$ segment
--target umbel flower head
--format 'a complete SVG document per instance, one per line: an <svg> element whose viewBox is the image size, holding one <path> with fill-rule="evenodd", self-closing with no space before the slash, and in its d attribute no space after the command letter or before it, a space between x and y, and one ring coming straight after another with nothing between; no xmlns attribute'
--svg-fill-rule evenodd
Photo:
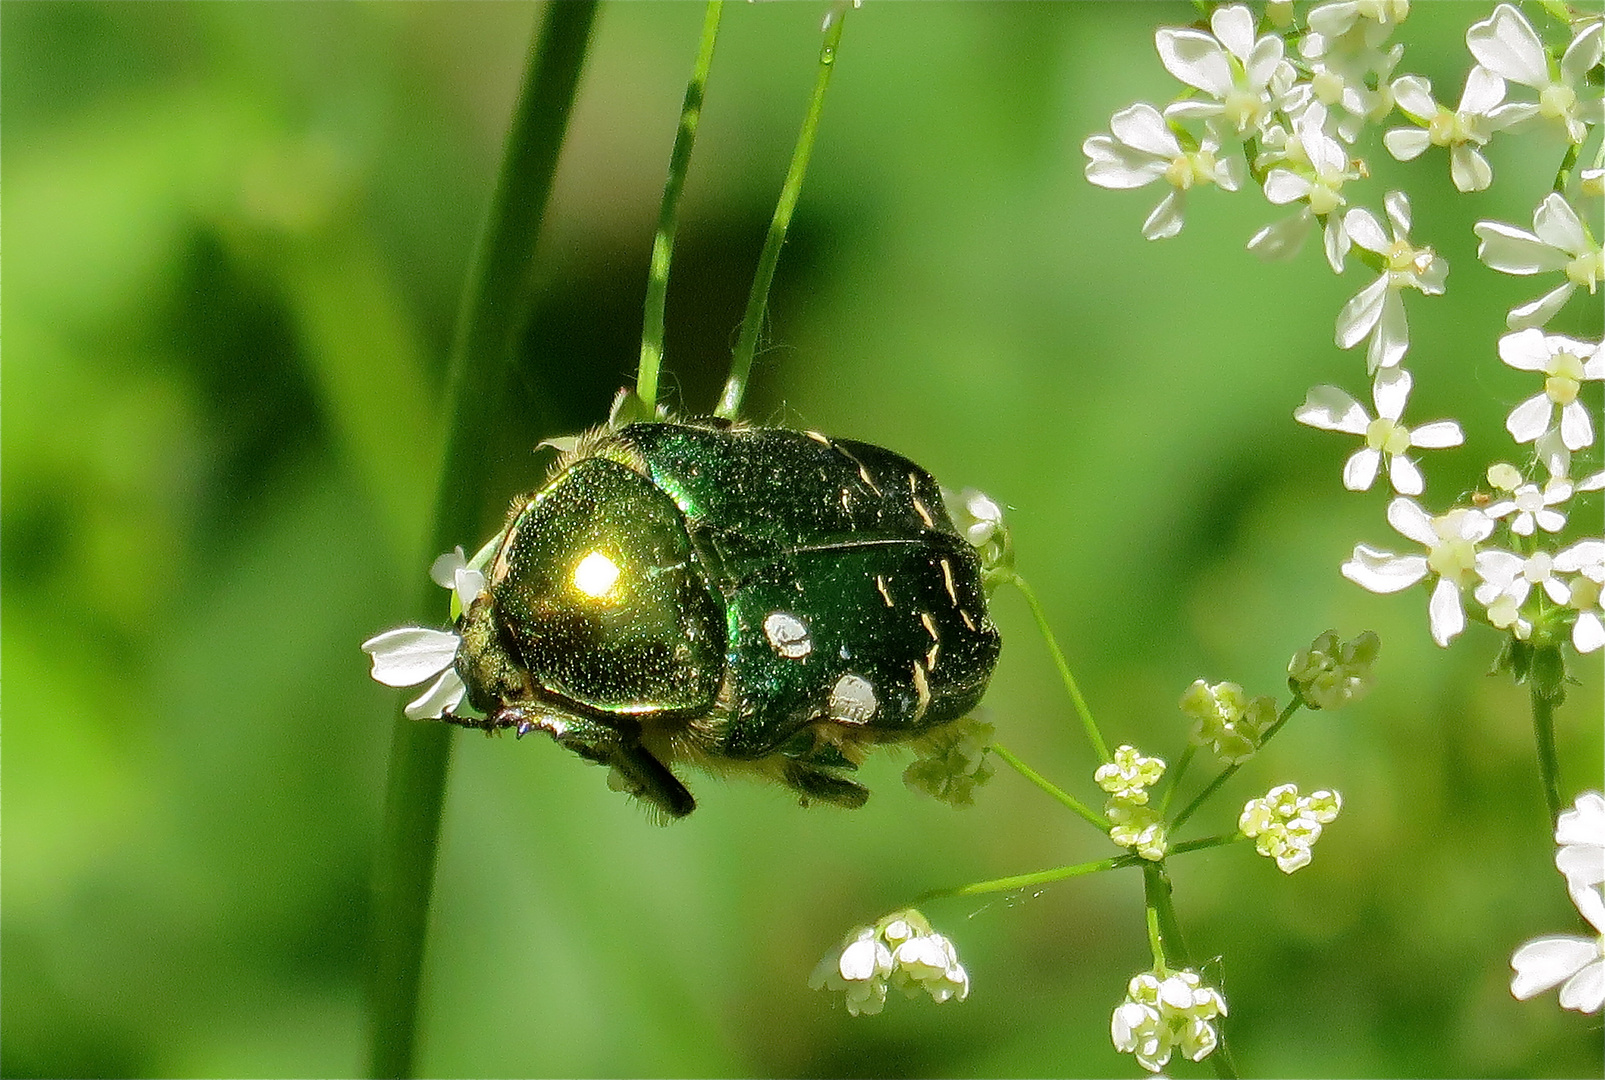
<svg viewBox="0 0 1605 1080"><path fill-rule="evenodd" d="M1163 760L1142 755L1135 747L1123 745L1115 751L1112 762L1100 766L1095 772L1095 782L1111 795L1104 813L1111 823L1110 838L1117 846L1129 848L1146 860L1156 861L1165 857L1168 841L1168 832L1162 816L1148 805L1149 789L1163 776L1166 766Z"/></svg>
<svg viewBox="0 0 1605 1080"><path fill-rule="evenodd" d="M377 635L360 646L372 657L372 678L389 687L410 687L434 680L424 693L406 706L405 713L411 719L435 719L459 707L467 689L453 667L461 639L455 632L408 626ZM455 612L466 611L486 587L482 572L467 565L461 546L453 552L440 556L431 567L431 577L438 584L452 591Z"/></svg>
<svg viewBox="0 0 1605 1080"><path fill-rule="evenodd" d="M1179 703L1182 712L1194 720L1190 740L1196 745L1208 747L1223 761L1229 764L1239 764L1249 759L1257 751L1261 737L1278 716L1274 699L1263 696L1250 700L1239 684L1226 682L1211 685L1200 679L1194 682L1183 695Z"/></svg>
<svg viewBox="0 0 1605 1080"><path fill-rule="evenodd" d="M974 789L990 780L996 770L989 760L989 749L996 729L973 714L957 722L937 728L911 744L918 758L904 770L903 778L906 786L958 808L974 805Z"/></svg>
<svg viewBox="0 0 1605 1080"><path fill-rule="evenodd" d="M1296 785L1287 784L1273 788L1264 797L1247 801L1240 817L1238 826L1245 836L1256 840L1256 848L1260 854L1273 859L1283 872L1290 874L1310 863L1313 845L1321 834L1323 827L1335 820L1341 809L1341 795L1332 791L1320 790L1301 797Z"/></svg>
<svg viewBox="0 0 1605 1080"><path fill-rule="evenodd" d="M1196 972L1187 970L1173 972L1157 970L1139 974L1130 981L1126 998L1114 1011L1111 1021L1111 1038L1117 1051L1133 1054L1140 1065L1152 1073L1163 1069L1175 1052L1197 1063L1214 1051L1220 1042L1212 1021L1227 1014L1227 1003L1217 990L1204 984Z"/></svg>
<svg viewBox="0 0 1605 1080"><path fill-rule="evenodd" d="M1555 861L1567 881L1568 890L1580 913L1600 935L1596 937L1559 935L1536 938L1519 947L1512 956L1512 995L1523 1001L1559 985L1559 1004L1564 1008L1595 1014L1605 1005L1605 902L1600 889L1605 877L1605 798L1597 792L1586 792L1558 819L1555 836L1558 848Z"/></svg>
<svg viewBox="0 0 1605 1080"><path fill-rule="evenodd" d="M924 991L935 1003L967 999L970 986L968 974L958 960L952 942L934 931L926 918L916 909L905 909L883 917L873 925L859 928L845 938L839 949L820 960L808 982L811 988L843 992L850 1015L875 1015L883 1009L889 985L912 997Z"/></svg>
<svg viewBox="0 0 1605 1080"><path fill-rule="evenodd" d="M1327 631L1317 637L1308 648L1299 650L1290 661L1288 668L1289 686L1310 709L1331 710L1363 697L1375 683L1375 667L1380 651L1380 639L1374 631L1367 631L1348 641L1340 642L1336 631Z"/></svg>

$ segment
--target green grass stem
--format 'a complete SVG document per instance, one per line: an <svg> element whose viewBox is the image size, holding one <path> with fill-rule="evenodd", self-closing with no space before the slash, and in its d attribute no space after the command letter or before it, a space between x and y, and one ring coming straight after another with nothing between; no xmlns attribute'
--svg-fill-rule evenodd
<svg viewBox="0 0 1605 1080"><path fill-rule="evenodd" d="M834 13L826 28L813 91L759 261L732 359L728 378L715 412L718 417L733 419L739 415L766 310L768 296L788 228L799 197L812 149L826 92L835 64L846 13L845 7Z"/></svg>
<svg viewBox="0 0 1605 1080"><path fill-rule="evenodd" d="M491 442L483 438L484 427L507 391L515 344L532 308L533 252L589 42L596 4L590 0L548 4L530 55L486 225L475 254L473 274L460 310L447 389L450 419L437 490L433 534L418 577L432 555L472 537L490 498L479 478L487 475ZM385 814L375 874L371 924L369 1076L410 1077L415 1067L419 990L452 734L448 725L410 721L398 711L390 757ZM421 587L417 609L425 626L439 620L439 595L433 586Z"/></svg>
<svg viewBox="0 0 1605 1080"><path fill-rule="evenodd" d="M650 416L655 408L659 373L664 354L665 313L668 276L673 250L679 204L704 101L706 83L711 66L722 13L723 0L708 0L697 56L686 90L673 148L652 251L643 318L642 342L637 374L636 391Z"/></svg>

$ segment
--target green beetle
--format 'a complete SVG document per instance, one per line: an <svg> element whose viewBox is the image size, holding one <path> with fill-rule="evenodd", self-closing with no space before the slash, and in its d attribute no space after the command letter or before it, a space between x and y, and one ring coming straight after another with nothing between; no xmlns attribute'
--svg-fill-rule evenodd
<svg viewBox="0 0 1605 1080"><path fill-rule="evenodd" d="M999 636L987 612L979 555L954 527L934 479L905 458L876 446L805 432L700 420L634 423L589 432L561 455L544 487L516 501L505 528L482 553L485 587L458 619L455 669L479 718L445 710L442 720L487 730L545 731L561 745L615 770L614 782L674 818L691 813L696 802L668 764L686 762L717 772L749 772L785 783L803 798L857 808L869 791L844 776L875 744L906 740L966 715L981 699L999 653Z"/></svg>

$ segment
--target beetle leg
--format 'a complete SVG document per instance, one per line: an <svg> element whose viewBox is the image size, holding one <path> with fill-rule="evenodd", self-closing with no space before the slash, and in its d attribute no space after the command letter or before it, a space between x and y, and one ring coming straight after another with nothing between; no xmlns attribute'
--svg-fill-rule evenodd
<svg viewBox="0 0 1605 1080"><path fill-rule="evenodd" d="M612 767L622 778L629 793L648 802L671 817L678 818L688 815L697 805L691 793L665 765L640 744L638 727L622 730L587 717L566 714L561 716L520 706L506 706L484 722L489 727L514 729L519 738L533 730L545 731L561 746L591 761Z"/></svg>
<svg viewBox="0 0 1605 1080"><path fill-rule="evenodd" d="M783 776L784 782L802 795L804 804L813 798L851 809L856 809L864 805L870 793L864 786L819 768L811 767L799 761L788 761L784 769Z"/></svg>

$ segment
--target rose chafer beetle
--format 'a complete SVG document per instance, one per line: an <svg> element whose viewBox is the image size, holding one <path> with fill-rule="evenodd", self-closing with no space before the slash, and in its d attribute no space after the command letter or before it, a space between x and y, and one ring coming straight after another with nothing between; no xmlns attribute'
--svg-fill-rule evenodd
<svg viewBox="0 0 1605 1080"><path fill-rule="evenodd" d="M674 818L691 813L696 801L668 765L685 762L714 772L747 772L779 781L809 800L860 807L869 791L846 776L875 744L907 740L966 715L981 699L1000 650L999 636L988 614L978 554L954 527L932 477L901 455L872 445L803 432L699 419L605 427L581 436L559 457L544 487L516 501L503 531L476 558L485 586L457 619L454 666L477 717L446 708L441 720L486 730L543 731L581 756L612 767L623 788Z"/></svg>

